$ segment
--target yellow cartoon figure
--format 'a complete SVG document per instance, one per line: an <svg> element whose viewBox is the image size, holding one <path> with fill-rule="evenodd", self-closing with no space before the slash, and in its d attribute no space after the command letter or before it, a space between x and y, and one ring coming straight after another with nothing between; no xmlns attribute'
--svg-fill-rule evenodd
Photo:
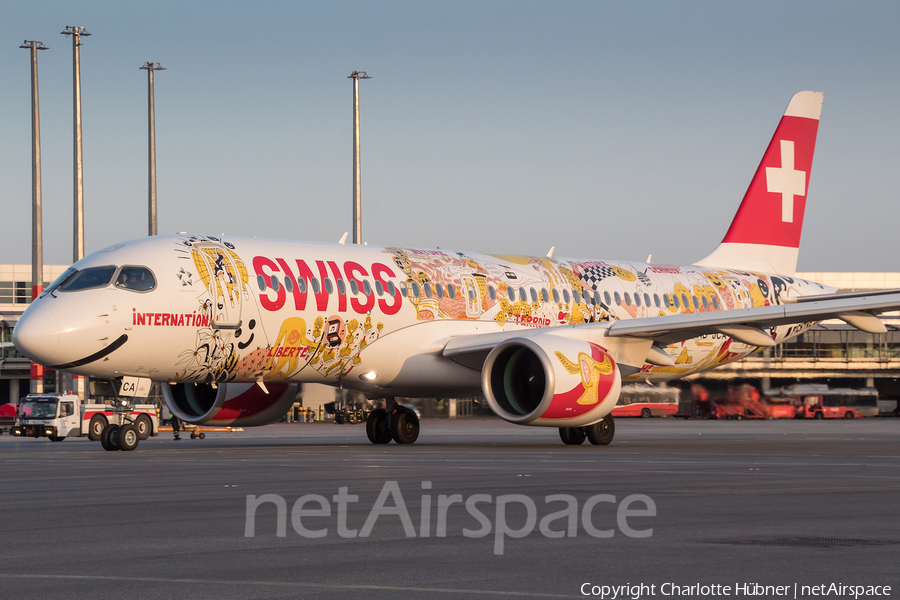
<svg viewBox="0 0 900 600"><path fill-rule="evenodd" d="M613 364L609 357L605 354L603 361L599 362L585 352L579 352L577 356L577 363L570 360L557 350L555 355L567 372L574 375L580 373L585 390L576 403L583 405L596 404L599 400L599 384L601 376L607 376L613 373Z"/></svg>

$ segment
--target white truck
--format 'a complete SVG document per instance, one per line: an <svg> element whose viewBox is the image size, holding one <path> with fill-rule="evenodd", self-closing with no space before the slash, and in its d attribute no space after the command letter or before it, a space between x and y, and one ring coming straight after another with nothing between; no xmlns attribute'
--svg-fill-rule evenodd
<svg viewBox="0 0 900 600"><path fill-rule="evenodd" d="M69 437L85 436L94 441L100 440L105 450L133 450L139 441L159 434L159 419L155 404L134 404L122 399L108 405L84 403L76 395L41 394L24 397L19 401L16 424L10 431L13 436L32 437L47 437L53 441L61 441Z"/></svg>

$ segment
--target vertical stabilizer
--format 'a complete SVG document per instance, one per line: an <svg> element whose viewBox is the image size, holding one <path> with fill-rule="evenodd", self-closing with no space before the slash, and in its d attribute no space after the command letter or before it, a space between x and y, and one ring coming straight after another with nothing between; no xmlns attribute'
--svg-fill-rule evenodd
<svg viewBox="0 0 900 600"><path fill-rule="evenodd" d="M695 264L699 266L729 268L792 275L796 270L803 219L819 121L823 100L823 93L806 91L797 94L792 98L769 144L727 233L721 243L712 254Z"/></svg>

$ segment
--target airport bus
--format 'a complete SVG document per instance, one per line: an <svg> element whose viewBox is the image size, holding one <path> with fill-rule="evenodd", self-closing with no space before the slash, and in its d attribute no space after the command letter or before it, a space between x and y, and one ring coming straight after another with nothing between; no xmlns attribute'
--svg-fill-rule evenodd
<svg viewBox="0 0 900 600"><path fill-rule="evenodd" d="M785 397L797 397L797 418L812 418L816 419L833 418L842 418L847 419L878 416L878 391L872 388L860 389L836 388L831 390L826 386L812 385L798 386L785 390Z"/></svg>
<svg viewBox="0 0 900 600"><path fill-rule="evenodd" d="M679 388L671 387L645 386L623 386L618 402L612 411L613 417L625 417L630 416L634 417L671 416L677 412L680 392Z"/></svg>

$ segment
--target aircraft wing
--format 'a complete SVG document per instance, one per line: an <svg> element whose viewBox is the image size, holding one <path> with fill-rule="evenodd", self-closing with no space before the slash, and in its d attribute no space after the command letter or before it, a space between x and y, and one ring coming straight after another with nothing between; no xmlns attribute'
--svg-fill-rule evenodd
<svg viewBox="0 0 900 600"><path fill-rule="evenodd" d="M884 333L886 328L877 315L884 312L900 310L900 291L892 290L885 293L833 298L828 296L806 297L789 304L711 312L683 314L612 322L606 335L610 337L620 337L627 336L653 340L663 346L703 335L721 333L746 343L759 346L774 346L774 342L764 329L776 326L820 321L830 319L839 319L858 329L871 333Z"/></svg>
<svg viewBox="0 0 900 600"><path fill-rule="evenodd" d="M829 319L840 319L858 329L871 333L882 333L887 330L877 315L884 312L900 310L900 290L883 290L872 292L829 295L791 299L788 304L730 310L682 314L596 323L590 323L528 331L522 330L452 337L443 347L443 356L473 367L488 354L494 346L510 338L543 334L591 339L596 332L597 343L603 344L600 337L652 341L654 346L661 347L703 335L723 334L750 345L761 346L774 346L775 342L765 329L782 325L816 322Z"/></svg>

